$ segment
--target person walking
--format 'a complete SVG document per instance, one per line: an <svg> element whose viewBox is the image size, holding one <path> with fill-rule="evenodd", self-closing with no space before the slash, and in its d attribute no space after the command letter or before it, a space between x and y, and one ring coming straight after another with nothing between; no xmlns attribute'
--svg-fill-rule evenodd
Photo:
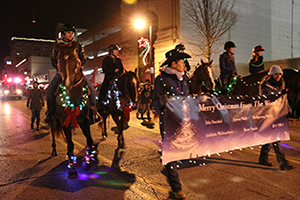
<svg viewBox="0 0 300 200"><path fill-rule="evenodd" d="M219 59L220 75L220 81L222 94L227 94L226 86L229 82L230 77L231 77L237 74L237 70L235 64L234 51L236 47L234 43L231 41L229 41L225 43L224 48L224 53L220 55Z"/></svg>
<svg viewBox="0 0 300 200"><path fill-rule="evenodd" d="M151 123L151 118L150 116L151 108L152 94L153 92L150 86L150 81L147 79L144 84L143 86L144 86L143 90L141 92L141 103L143 108L143 112L141 112L141 118L142 118L144 123L146 122L143 116L143 114L147 113L147 118L149 123Z"/></svg>
<svg viewBox="0 0 300 200"><path fill-rule="evenodd" d="M38 82L35 81L33 85L33 89L29 90L29 92L27 102L27 107L29 107L32 113L31 122L31 129L34 129L34 124L36 118L36 130L39 131L40 113L41 110L44 105L43 97L42 92L38 87Z"/></svg>
<svg viewBox="0 0 300 200"><path fill-rule="evenodd" d="M249 60L249 72L252 74L258 73L260 71L264 70L264 64L263 59L262 52L265 51L263 47L261 45L257 45L259 46L254 47L251 58Z"/></svg>
<svg viewBox="0 0 300 200"><path fill-rule="evenodd" d="M168 100L168 97L175 95L183 96L187 96L189 94L189 90L186 76L184 70L185 65L184 60L192 57L185 53L180 52L175 49L166 53L166 61L161 66L167 65L161 73L161 74L156 77L154 85L153 97L152 98L153 107L159 114L160 127L160 131L162 139L164 138L164 110ZM176 161L174 161L166 164L164 168L161 172L165 175L170 186L172 190L172 198L177 199L185 199L186 197L182 189L182 185L180 181L178 172L177 171Z"/></svg>
<svg viewBox="0 0 300 200"><path fill-rule="evenodd" d="M122 62L120 58L119 57L119 51L120 49L118 45L116 44L111 44L108 48L109 53L103 60L102 65L102 69L105 75L104 80L99 93L98 101L100 106L97 107L101 108L102 101L104 100L106 96L109 89L109 86L112 84L113 80L118 79L123 72L124 70Z"/></svg>
<svg viewBox="0 0 300 200"><path fill-rule="evenodd" d="M259 86L259 91L260 95L264 95L277 94L282 91L285 87L285 83L283 77L282 79L283 72L280 67L281 66L275 65L274 65L269 69L269 74L264 77ZM271 143L273 144L265 144L262 146L259 158L259 164L267 166L273 166L273 164L269 162L268 163L268 158L271 147L272 145L274 150L281 170L290 170L294 168L286 159L283 151L279 141L275 142Z"/></svg>

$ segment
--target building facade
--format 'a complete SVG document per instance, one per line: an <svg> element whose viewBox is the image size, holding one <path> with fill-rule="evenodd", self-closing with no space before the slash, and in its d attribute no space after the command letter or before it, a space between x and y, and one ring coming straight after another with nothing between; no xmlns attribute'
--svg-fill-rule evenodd
<svg viewBox="0 0 300 200"><path fill-rule="evenodd" d="M18 66L22 64L23 61L24 63L28 57L33 56L38 56L47 57L50 59L52 49L54 40L38 39L34 38L12 37L12 38L9 44L10 48L10 56L6 57L5 59L4 74L11 75L20 75L19 72Z"/></svg>
<svg viewBox="0 0 300 200"><path fill-rule="evenodd" d="M85 45L85 49L88 61L84 67L88 69L94 69L94 77L99 73L97 69L101 68L103 58L107 55L107 47L111 44L116 43L122 48L120 57L126 70L132 70L138 67L139 75L142 81L149 76L150 72L149 67L150 62L149 55L145 66L142 61L141 52L145 49L139 48L137 40L142 37L150 39L149 28L152 27L153 57L153 63L155 71L155 76L159 74L159 67L165 58L165 52L173 48L179 43L183 42L186 47L186 52L192 55L190 62L193 71L198 62L205 57L199 55L198 49L188 43L189 40L197 40L197 38L192 38L190 33L191 27L184 25L185 11L183 5L184 0L140 0L135 4L131 4L121 3L121 11L112 18L105 21L90 29L78 37L79 41ZM212 56L214 76L219 76L219 56L223 51L223 46L226 41L231 40L236 44L235 56L238 73L242 75L248 75L248 61L252 53L252 49L257 45L261 44L265 49L263 55L268 67L273 64L280 63L287 63L282 66L284 68L295 67L299 61L300 53L300 23L297 19L300 14L300 0L291 0L287 1L275 0L269 0L261 1L251 0L247 1L241 0L236 0L234 7L234 11L238 16L238 22L213 46L220 47ZM144 29L138 30L133 26L136 19L143 19L146 25ZM287 60L283 62L277 60Z"/></svg>

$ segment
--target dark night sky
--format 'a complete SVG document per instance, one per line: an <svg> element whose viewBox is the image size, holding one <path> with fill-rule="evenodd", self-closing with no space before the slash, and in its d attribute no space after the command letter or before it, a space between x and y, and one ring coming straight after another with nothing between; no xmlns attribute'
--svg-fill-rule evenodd
<svg viewBox="0 0 300 200"><path fill-rule="evenodd" d="M121 0L0 0L0 69L2 69L4 64L4 57L9 55L9 48L8 44L13 36L24 37L30 37L48 39L55 39L55 25L58 23L69 23L81 28L89 28L98 23L102 20L110 16L119 12ZM33 15L34 11L36 23L32 24Z"/></svg>

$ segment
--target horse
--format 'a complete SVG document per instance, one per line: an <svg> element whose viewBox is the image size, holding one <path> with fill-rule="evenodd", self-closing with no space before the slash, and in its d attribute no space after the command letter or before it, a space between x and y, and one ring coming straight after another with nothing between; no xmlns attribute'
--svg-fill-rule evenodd
<svg viewBox="0 0 300 200"><path fill-rule="evenodd" d="M247 76L240 76L238 75L232 78L231 79L231 80L227 87L228 94L233 95L240 95L244 96L246 95L250 96L254 96L259 94L259 85L265 75L267 75L269 70L263 70L256 73L254 73Z"/></svg>
<svg viewBox="0 0 300 200"><path fill-rule="evenodd" d="M68 165L69 169L69 178L76 178L78 174L75 168L76 158L73 152L74 148L74 144L72 140L72 129L75 129L79 125L87 141L85 161L87 165L89 165L94 155L95 151L93 145L93 140L91 136L88 114L90 108L89 93L91 92L85 79L82 70L82 66L77 54L76 50L78 43L74 42L69 44L56 43L56 47L59 51L58 56L58 60L59 72L62 77L62 82L58 88L56 94L56 109L53 122L51 126L52 142L52 155L56 157L57 153L56 151L55 136L60 135L63 131L65 139L67 142L67 156L69 163Z"/></svg>
<svg viewBox="0 0 300 200"><path fill-rule="evenodd" d="M287 90L288 88L287 95L288 101L290 106L292 110L292 113L290 113L290 117L299 119L300 115L300 71L293 69L283 69L283 76L282 76L285 81L285 86Z"/></svg>
<svg viewBox="0 0 300 200"><path fill-rule="evenodd" d="M132 103L136 103L138 100L138 92L139 82L136 73L137 72L127 71L122 74L119 78L114 80L109 89L106 97L103 102L98 102L97 107L98 112L102 116L103 120L103 124L102 131L103 141L107 136L107 131L106 120L109 115L111 115L114 121L117 125L118 131L118 138L117 136L118 144L118 148L124 148L125 145L124 142L123 130L125 129L124 124L126 124L126 117L124 111L123 113L124 106Z"/></svg>
<svg viewBox="0 0 300 200"><path fill-rule="evenodd" d="M209 93L211 94L215 86L215 83L212 76L212 70L211 65L213 61L206 63L201 59L201 65L196 69L191 77L188 82L189 82L189 89L191 94L196 95L200 95L204 93Z"/></svg>

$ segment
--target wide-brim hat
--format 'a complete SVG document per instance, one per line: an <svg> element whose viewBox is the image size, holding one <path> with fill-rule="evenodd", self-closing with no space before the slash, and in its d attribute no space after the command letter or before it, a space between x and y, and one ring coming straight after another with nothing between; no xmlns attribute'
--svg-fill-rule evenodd
<svg viewBox="0 0 300 200"><path fill-rule="evenodd" d="M165 54L166 59L164 63L161 66L161 67L165 65L167 65L173 62L174 61L181 59L190 58L192 57L189 54L180 52L178 50L174 49L169 51Z"/></svg>

